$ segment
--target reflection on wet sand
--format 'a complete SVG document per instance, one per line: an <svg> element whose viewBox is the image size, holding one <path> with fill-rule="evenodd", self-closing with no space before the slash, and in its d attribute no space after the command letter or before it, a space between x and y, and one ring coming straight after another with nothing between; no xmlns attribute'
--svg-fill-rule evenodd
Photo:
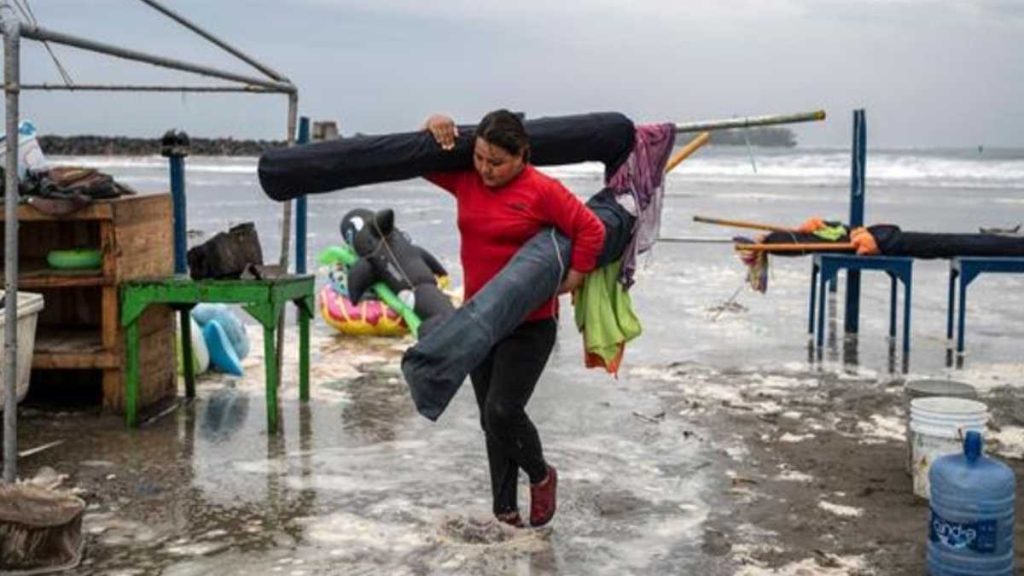
<svg viewBox="0 0 1024 576"><path fill-rule="evenodd" d="M360 367L363 372L359 377L345 381L327 383L327 386L345 391L349 400L342 408L341 415L343 428L355 434L365 435L366 439L374 441L390 441L396 438L398 428L401 422L416 415L414 406L409 397L407 387L396 366L384 364Z"/></svg>
<svg viewBox="0 0 1024 576"><path fill-rule="evenodd" d="M565 472L561 514L553 528L514 530L496 522L488 513L486 461L474 402L469 391L459 395L438 424L417 415L398 371L397 353L365 355L328 337L320 339L317 354L320 371L344 376L318 382L309 405L297 403L293 384L283 390L280 434L266 434L259 370L239 380L209 377L201 381L197 400L137 431L124 430L118 418L72 415L66 420L44 415L34 422L36 435L49 438L73 429L77 437L49 453L50 465L72 472L74 484L87 487L89 554L82 573L241 574L267 573L348 574L499 573L534 574L641 571L660 565L684 565L699 547L699 526L707 511L701 497L709 460L701 457L690 426L671 418L640 419L633 415L662 413L652 385L638 382L627 388L595 383L563 357L577 352L568 346L555 352L561 357L540 386L534 415L550 444L550 456Z"/></svg>
<svg viewBox="0 0 1024 576"><path fill-rule="evenodd" d="M840 332L837 315L838 299L835 293L829 293L827 297L828 317L826 324L825 346L821 348L816 347L813 335L809 335L807 346L808 354L808 362L812 364L826 362L837 364L841 363L844 372L850 375L857 375L861 367L859 334ZM897 338L890 335L885 337L886 351L886 370L888 374L907 374L910 370L910 351L902 352L902 348L897 348Z"/></svg>

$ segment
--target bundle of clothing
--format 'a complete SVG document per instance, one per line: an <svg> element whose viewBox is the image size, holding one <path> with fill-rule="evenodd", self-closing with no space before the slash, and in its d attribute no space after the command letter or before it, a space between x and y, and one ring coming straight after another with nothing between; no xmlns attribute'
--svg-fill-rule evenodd
<svg viewBox="0 0 1024 576"><path fill-rule="evenodd" d="M95 200L110 199L137 193L132 188L115 180L113 176L93 168L83 167L63 166L37 170L29 170L19 186L19 194L30 204L44 213L57 216L69 214L81 209Z"/></svg>
<svg viewBox="0 0 1024 576"><path fill-rule="evenodd" d="M923 259L947 258L977 256L1024 256L1024 236L990 231L975 233L938 233L905 231L893 224L881 224L851 229L839 222L825 221L819 218L812 218L792 232L773 232L760 239L762 244L835 242L850 244L850 249L860 255L904 256ZM785 255L800 255L808 252L786 252Z"/></svg>
<svg viewBox="0 0 1024 576"><path fill-rule="evenodd" d="M982 228L978 233L937 233L906 231L895 225L885 224L851 228L838 221L826 221L820 218L810 218L795 229L774 231L755 240L741 237L735 238L736 244L759 244L764 250L740 250L739 256L747 267L748 283L756 292L766 292L768 283L769 254L779 256L798 256L822 252L822 244L866 256L877 255L910 257L922 259L965 257L1024 257L1024 236L1017 233L1019 229ZM779 245L780 249L772 251L771 245ZM802 244L809 245L807 250L799 249Z"/></svg>

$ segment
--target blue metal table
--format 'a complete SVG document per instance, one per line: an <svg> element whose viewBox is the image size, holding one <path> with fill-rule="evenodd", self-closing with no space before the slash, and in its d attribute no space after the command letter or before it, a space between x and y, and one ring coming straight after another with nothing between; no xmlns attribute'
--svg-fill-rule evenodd
<svg viewBox="0 0 1024 576"><path fill-rule="evenodd" d="M1024 258L1016 257L959 257L950 260L948 292L947 323L947 340L952 340L954 324L954 311L957 311L957 337L956 350L958 354L963 354L964 350L967 288L973 280L983 273L1024 273ZM959 309L957 303L956 293L959 288Z"/></svg>
<svg viewBox="0 0 1024 576"><path fill-rule="evenodd" d="M835 285L840 270L882 270L891 278L889 336L896 337L897 280L902 282L904 287L903 349L905 353L909 351L910 341L912 274L913 259L908 257L870 256L860 256L849 254L817 254L813 258L810 294L808 333L816 338L816 347L821 348L824 344L824 338L826 309L825 305L826 291L829 285Z"/></svg>

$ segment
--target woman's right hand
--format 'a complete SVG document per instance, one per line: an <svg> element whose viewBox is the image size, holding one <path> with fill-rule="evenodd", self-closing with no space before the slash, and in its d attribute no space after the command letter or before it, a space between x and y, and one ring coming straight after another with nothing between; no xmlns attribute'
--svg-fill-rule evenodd
<svg viewBox="0 0 1024 576"><path fill-rule="evenodd" d="M445 150L450 150L454 149L456 140L458 136L458 130L453 119L447 116L440 114L435 114L428 117L424 124L424 129L430 132L434 137L437 143Z"/></svg>

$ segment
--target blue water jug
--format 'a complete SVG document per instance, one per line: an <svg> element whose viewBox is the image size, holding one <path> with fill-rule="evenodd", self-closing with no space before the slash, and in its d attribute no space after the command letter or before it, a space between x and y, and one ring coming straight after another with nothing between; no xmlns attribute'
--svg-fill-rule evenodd
<svg viewBox="0 0 1024 576"><path fill-rule="evenodd" d="M929 537L927 556L928 573L933 576L1013 575L1015 555L1013 551L1015 478L1012 470L1001 462L982 455L982 437L977 431L968 431L963 443L963 454L946 455L936 460L930 469L929 478L931 488Z"/></svg>

